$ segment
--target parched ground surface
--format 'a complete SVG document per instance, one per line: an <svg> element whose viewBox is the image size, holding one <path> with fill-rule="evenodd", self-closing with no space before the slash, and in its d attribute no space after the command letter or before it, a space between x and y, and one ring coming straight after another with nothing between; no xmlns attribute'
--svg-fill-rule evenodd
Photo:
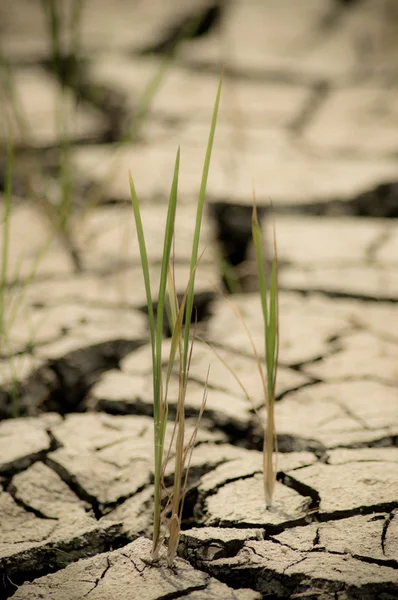
<svg viewBox="0 0 398 600"><path fill-rule="evenodd" d="M12 121L15 152L6 298L6 328L0 363L0 597L29 600L219 599L391 600L398 597L398 193L397 8L392 0L340 3L329 0L270 0L111 2L91 0L84 5L80 68L72 79L65 78L73 194L69 230L58 236L50 222L61 191L53 180L58 164L55 98L61 86L50 64L40 2L22 0L0 10L2 50L12 65L13 97L6 93L0 116L0 144L5 148L7 118ZM174 569L149 564L153 483L151 357L137 239L129 201L128 170L132 171L141 200L154 286L159 278L168 192L177 145L182 151L175 268L178 290L183 294L187 281L198 190L211 112L221 66L224 70L223 96L208 186L208 201L202 229L203 256L196 272L198 327L186 407L189 436L200 410L209 363L208 400L192 459L179 555ZM269 199L273 199L280 268L280 366L277 390L278 472L273 509L265 510L262 479L262 389L249 339L230 304L219 293L228 272L234 294L229 297L243 317L262 356L262 323L250 237L253 181L268 251L272 252L272 220L269 216ZM170 417L176 413L177 375L170 385ZM252 406L225 364L237 374L254 401ZM181 35L189 36L176 47L171 63L166 55ZM0 210L4 216L4 180L0 180Z"/></svg>

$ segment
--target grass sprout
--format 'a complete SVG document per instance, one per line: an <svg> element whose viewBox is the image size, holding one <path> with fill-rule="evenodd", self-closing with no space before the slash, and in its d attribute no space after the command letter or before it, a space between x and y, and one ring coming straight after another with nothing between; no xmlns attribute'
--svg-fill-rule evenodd
<svg viewBox="0 0 398 600"><path fill-rule="evenodd" d="M279 344L278 267L275 222L273 226L274 253L272 264L270 286L268 290L264 267L263 244L261 230L258 219L255 196L253 194L252 234L256 258L257 271L259 282L259 289L264 327L266 382L265 405L267 413L267 421L264 430L263 466L264 470L264 486L265 498L267 507L271 506L276 480L276 452L274 457L274 450L276 450L276 436L274 410L275 400L275 392L278 366ZM264 377L263 384L265 389Z"/></svg>
<svg viewBox="0 0 398 600"><path fill-rule="evenodd" d="M252 407L264 432L263 457L264 491L266 507L271 507L275 485L277 466L277 446L274 411L276 382L277 378L279 349L278 268L275 222L273 228L274 250L272 265L270 288L268 288L264 270L263 241L257 214L256 202L254 197L253 202L252 225L252 234L255 250L257 271L259 282L261 306L264 325L265 373L261 358L257 349L252 335L243 316L236 305L228 298L226 294L218 290L240 321L251 344L261 381L267 418L265 424L261 419L256 404L239 377L213 345L200 338L205 343L234 378Z"/></svg>
<svg viewBox="0 0 398 600"><path fill-rule="evenodd" d="M139 246L148 310L153 372L154 462L154 515L152 555L154 560L158 559L164 536L162 529L165 512L162 508L162 494L164 487L164 470L172 451L170 446L166 454L164 449L166 428L168 420L168 407L167 396L169 383L176 361L178 360L179 387L176 418L171 443L175 445L175 461L173 489L165 508L172 510L168 525L169 534L167 558L168 565L172 565L176 554L180 533L181 517L186 490L189 465L196 434L196 432L185 446L185 400L188 382L189 369L193 348L193 340L191 325L194 303L195 273L198 262L198 249L209 168L214 139L221 92L221 81L220 79L215 102L201 180L192 247L189 278L181 305L179 305L176 291L172 250L175 228L180 160L180 147L177 151L170 193L166 220L156 316L150 281L150 271L144 232L137 195L133 179L130 172L130 190ZM172 338L165 377L162 371L162 352L163 322L165 312L169 315ZM199 420L204 410L207 393L205 389ZM185 314L185 328L182 326Z"/></svg>

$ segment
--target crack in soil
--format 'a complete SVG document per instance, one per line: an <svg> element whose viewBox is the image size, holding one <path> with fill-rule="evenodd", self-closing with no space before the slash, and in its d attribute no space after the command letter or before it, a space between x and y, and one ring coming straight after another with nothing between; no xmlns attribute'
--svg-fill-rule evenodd
<svg viewBox="0 0 398 600"><path fill-rule="evenodd" d="M305 556L304 557L292 562L292 563L287 566L282 572L282 576L285 575L286 571L292 567L293 567L305 561L305 560L309 557Z"/></svg>
<svg viewBox="0 0 398 600"><path fill-rule="evenodd" d="M76 537L66 540L58 540L46 543L50 534L38 541L40 545L30 549L28 555L24 552L25 560L30 561L14 573L16 566L12 563L3 565L0 569L0 598L7 598L14 593L16 588L26 582L30 582L40 577L54 573L81 559L107 552L114 544L115 538L120 542L119 529L117 525L105 532L85 532L76 545ZM13 582L8 574L13 571ZM56 555L62 555L64 559L59 559ZM109 541L112 537L112 545ZM126 545L130 541L125 541Z"/></svg>
<svg viewBox="0 0 398 600"><path fill-rule="evenodd" d="M56 412L61 415L71 412L81 412L81 406L91 388L98 380L101 374L112 369L119 368L120 361L128 354L147 343L147 340L137 339L122 339L118 338L81 347L66 354L56 360L49 360L30 373L27 378L19 382L22 392L19 400L20 416L32 415L32 400L29 396L29 390L30 382L37 380L47 390L47 394L40 393L40 398L34 408L36 412ZM4 389L8 397L7 405L11 405L11 400L8 391ZM48 372L52 377L45 377Z"/></svg>
<svg viewBox="0 0 398 600"><path fill-rule="evenodd" d="M340 342L337 335L330 339L326 340L326 343L331 345L327 352L324 353L300 362L294 363L287 365L290 369L304 374L308 376L304 369L308 366L311 366L337 354L344 349L336 344ZM315 379L319 378L313 377Z"/></svg>
<svg viewBox="0 0 398 600"><path fill-rule="evenodd" d="M351 375L339 376L328 379L323 380L319 380L319 383L326 383L330 384L351 382L356 381L375 382L385 386L395 388L397 387L398 379L397 377L391 378L386 378L382 376L374 375L357 375ZM375 429L381 429L379 428L372 428ZM368 426L366 429L370 429Z"/></svg>
<svg viewBox="0 0 398 600"><path fill-rule="evenodd" d="M86 491L77 480L76 476L70 473L61 465L50 458L46 458L43 462L58 475L61 479L72 491L80 500L89 504L93 512L94 517L98 520L102 518L103 514L98 501L96 497Z"/></svg>
<svg viewBox="0 0 398 600"><path fill-rule="evenodd" d="M234 421L232 417L228 417L228 421L221 423L216 410L206 407L205 415L202 420L203 425L202 429L206 429L205 422L211 422L207 429L212 429L216 428L227 436L227 441L235 445L239 445L248 449L258 449L249 443L245 444L243 442L248 440L252 432L252 426L249 422L247 426L243 426L239 421ZM97 411L112 415L131 415L153 417L153 408L151 404L138 398L134 398L134 403L101 399L96 402ZM197 418L201 409L191 406L185 408L185 415L186 419ZM176 419L177 404L170 404L168 412L170 420ZM226 442L216 440L209 443L221 444ZM201 441L196 443L196 447L207 442ZM218 389L215 387L208 386L208 389ZM190 377L190 381L198 381L195 379ZM226 392L222 388L221 391ZM203 384L203 381L198 382Z"/></svg>
<svg viewBox="0 0 398 600"><path fill-rule="evenodd" d="M138 575L142 575L145 570L149 569L152 565L152 563L147 563L144 561L143 560L144 564L141 570L136 563L133 558L123 553L122 552L122 556L123 556L129 560L133 565L135 570L140 574Z"/></svg>
<svg viewBox="0 0 398 600"><path fill-rule="evenodd" d="M294 387L288 389L276 395L275 400L278 402L282 401L285 396L292 393L299 391L307 387L312 387L310 386L316 385L324 382L318 378L303 372L303 374L309 378L309 381L304 382ZM300 368L288 367L300 372ZM260 408L264 405L262 404L258 406Z"/></svg>
<svg viewBox="0 0 398 600"><path fill-rule="evenodd" d="M158 597L157 596L158 600L171 600L181 598L185 598L187 594L196 591L205 590L207 587L207 583L202 585L191 586L182 590L177 590ZM123 555L133 565L135 570L142 576L145 571L152 568L162 568L160 565L150 560L151 561L142 560L143 564L142 569L138 566L132 557L126 554L122 553L122 557ZM206 575L207 580L209 575Z"/></svg>
<svg viewBox="0 0 398 600"><path fill-rule="evenodd" d="M309 73L301 73L284 69L283 71L264 68L257 68L253 67L249 70L246 68L229 64L223 64L223 72L226 79L254 82L286 84L299 87L306 86L318 86L328 84L328 80ZM192 60L181 55L179 66L191 72L209 74L213 74L218 78L220 74L220 68L218 64L206 59L199 60L199 59ZM263 201L268 201L268 198Z"/></svg>
<svg viewBox="0 0 398 600"><path fill-rule="evenodd" d="M2 479L2 484L5 488L10 484L13 477L19 473L24 471L37 462L45 462L47 455L62 446L55 438L50 430L45 430L49 437L50 443L48 448L35 453L28 454L13 461L1 467L0 465L0 475Z"/></svg>
<svg viewBox="0 0 398 600"><path fill-rule="evenodd" d="M262 472L261 468L254 468L243 475L232 477L226 479L221 483L215 485L212 489L205 492L201 495L200 493L200 498L199 502L206 501L210 497L214 495L221 489L227 485L234 482L251 478L252 477L257 474L261 474ZM231 461L225 461L228 462L233 462Z"/></svg>
<svg viewBox="0 0 398 600"><path fill-rule="evenodd" d="M294 137L301 136L303 133L306 127L313 118L317 111L321 109L322 105L326 99L330 92L330 82L322 80L313 85L309 95L301 109L293 118L287 126L287 128Z"/></svg>
<svg viewBox="0 0 398 600"><path fill-rule="evenodd" d="M36 462L40 461L44 461L47 455L51 450L47 449L34 453L28 454L11 462L3 467L0 467L0 471L1 475L7 479L27 469Z"/></svg>
<svg viewBox="0 0 398 600"><path fill-rule="evenodd" d="M377 264L376 255L382 248L383 246L391 240L392 234L391 228L386 228L385 230L380 232L369 244L365 250L365 254L366 262L372 264Z"/></svg>
<svg viewBox="0 0 398 600"><path fill-rule="evenodd" d="M393 510L398 508L398 501L391 501L393 502L374 504L375 505L363 506L355 507L351 509L347 509L337 510L331 513L326 513L318 512L316 516L317 521L322 522L326 522L343 519L349 517L363 515L369 515L380 512L385 512L387 513Z"/></svg>
<svg viewBox="0 0 398 600"><path fill-rule="evenodd" d="M108 571L111 567L113 565L111 565L109 557L107 555L106 559L107 561L107 565L102 573L96 580L92 589L87 592L88 593L84 594L84 597L87 597L93 590L97 588L101 581L105 576Z"/></svg>
<svg viewBox="0 0 398 600"><path fill-rule="evenodd" d="M309 552L315 552L343 556L350 556L355 559L370 564L392 568L396 570L398 569L398 561L391 559L379 559L367 556L349 553L340 552L331 550L314 548Z"/></svg>
<svg viewBox="0 0 398 600"><path fill-rule="evenodd" d="M131 440L131 434L126 436L125 436L118 438L118 439L102 445L94 447L93 449L95 452L99 452L103 450L111 448L124 443L127 441ZM111 427L107 424L106 423L102 425L109 428L116 429ZM137 437L142 437L142 434L137 434L136 433Z"/></svg>
<svg viewBox="0 0 398 600"><path fill-rule="evenodd" d="M220 520L217 525L224 528L234 528L238 529L245 528L254 528L263 530L265 535L275 535L289 528L308 524L314 520L321 522L326 522L336 520L340 520L347 517L371 514L378 512L390 512L398 507L398 502L395 501L367 506L361 506L343 510L338 510L331 513L320 512L320 504L321 500L320 495L316 490L298 481L294 478L280 471L277 475L278 481L294 490L302 496L311 499L307 514L305 517L276 525L266 525L240 522L233 525L224 522ZM196 514L202 514L206 516L207 512L204 507L207 498L214 494L225 485L231 482L249 478L262 471L257 470L242 477L232 478L217 486L198 501L199 508Z"/></svg>
<svg viewBox="0 0 398 600"><path fill-rule="evenodd" d="M157 600L176 600L180 598L186 598L188 594L192 592L199 591L204 591L208 587L206 583L202 585L190 586L186 588L183 590L173 592L160 596L159 595Z"/></svg>
<svg viewBox="0 0 398 600"><path fill-rule="evenodd" d="M325 462L325 458L327 454L327 448L322 443L317 440L309 438L305 438L290 434L277 434L277 440L278 452L282 454L294 452L312 452L320 462ZM261 439L258 444L254 445L255 444L245 446L250 450L254 449L262 452L263 448L263 440ZM300 467L297 467L291 470L297 470Z"/></svg>
<svg viewBox="0 0 398 600"><path fill-rule="evenodd" d="M380 510L380 505L378 506L366 507L362 507L349 511L341 511L331 514L318 514L317 517L322 522L343 518L347 516L352 516L356 514L370 514ZM302 520L289 523L286 523L275 526L268 526L264 527L251 525L263 531L265 537L267 533L272 536L277 534L288 528L294 527L306 523L306 519L300 519ZM368 559L365 557L353 555L353 557L373 564L379 564L382 566L389 566L396 569L397 565L396 561L388 561ZM166 595L165 598L180 598L182 593L183 592L173 592L172 595ZM96 588L99 582L105 575L109 567L109 562L107 567L92 589ZM386 522L384 529L384 539L385 539L389 522L392 519L393 513L391 513L388 523ZM242 547L243 541L239 544L234 543L235 549L241 547ZM296 482L292 477L288 483L295 484ZM321 552L325 550L319 549L314 548L314 551ZM206 586L202 587L194 589L206 589ZM313 544L316 545L316 535ZM337 554L343 554L336 552L330 552ZM230 545L230 551L233 545ZM138 571L137 565L134 565ZM235 479L243 479L241 477ZM252 475L248 475L249 478ZM184 593L187 593L186 589Z"/></svg>
<svg viewBox="0 0 398 600"><path fill-rule="evenodd" d="M227 459L223 458L217 462L210 464L205 463L200 465L194 465L189 467L189 471L188 484L191 488L193 484L197 484L202 477L210 473L216 469L221 465L229 463L237 459L233 458ZM172 485L174 480L174 473L164 475L164 482L166 486ZM186 474L187 468L185 467L182 473L182 477L184 478ZM211 442L205 441L198 445L206 445ZM206 498L208 497L206 494Z"/></svg>
<svg viewBox="0 0 398 600"><path fill-rule="evenodd" d="M367 458L365 459L355 459L347 460L336 463L335 462L335 466L337 466L355 463L386 463L397 464L398 460L391 459L385 459L387 458L379 459Z"/></svg>
<svg viewBox="0 0 398 600"><path fill-rule="evenodd" d="M66 327L53 336L49 336L48 338L43 341L29 341L23 344L18 347L14 351L5 353L0 352L0 360L11 360L16 358L21 355L29 355L33 358L37 349L45 348L45 346L53 344L63 340L68 334L71 328ZM36 370L32 372L34 373L40 369L40 367Z"/></svg>
<svg viewBox="0 0 398 600"><path fill-rule="evenodd" d="M277 473L277 481L288 487L292 489L302 496L306 498L310 498L311 500L308 508L310 512L314 512L318 511L320 505L321 499L319 492L313 488L299 481L290 475L281 471Z"/></svg>
<svg viewBox="0 0 398 600"><path fill-rule="evenodd" d="M181 42L188 42L192 39L205 36L218 27L224 15L225 3L221 0L212 0L214 1L198 9L193 8L188 14L176 17L170 22L163 25L163 30L159 31L160 39L156 42L137 51L138 55L157 54L163 54L167 55L175 50Z"/></svg>
<svg viewBox="0 0 398 600"><path fill-rule="evenodd" d="M350 449L373 448L377 448L398 447L398 435L386 435L375 440L360 442L354 442L351 444L345 444L333 446L333 450L336 449ZM377 430L377 429L370 428L370 431Z"/></svg>
<svg viewBox="0 0 398 600"><path fill-rule="evenodd" d="M334 398L330 398L333 403L340 408L340 409L344 414L355 422L359 425L361 429L369 430L371 429L368 425L361 417L357 415L342 402L336 398L332 397Z"/></svg>
<svg viewBox="0 0 398 600"><path fill-rule="evenodd" d="M381 540L381 546L383 554L384 556L385 554L385 545L387 533L389 527L394 517L394 512L391 512L385 520L382 531Z"/></svg>
<svg viewBox="0 0 398 600"><path fill-rule="evenodd" d="M313 541L313 549L318 546L320 545L320 528L318 527L316 527L315 535Z"/></svg>
<svg viewBox="0 0 398 600"><path fill-rule="evenodd" d="M313 541L313 547L308 550L301 550L285 542L282 542L272 536L270 536L271 541L294 551L308 554L317 553L324 555L334 555L346 557L351 557L362 562L366 562L366 563L398 569L398 561L393 559L380 559L364 555L347 552L341 552L334 550L328 550L327 547L319 546L319 528L318 526ZM294 563L287 568L302 561L301 558L298 562ZM309 557L306 555L305 559Z"/></svg>
<svg viewBox="0 0 398 600"><path fill-rule="evenodd" d="M323 288L299 288L292 286L285 286L280 286L280 291L294 292L303 296L306 297L311 294L318 294L331 299L342 298L352 299L365 302L367 303L372 302L380 304L383 303L396 305L397 301L397 296L375 296L371 294L362 294L351 292L347 292L335 290L327 290Z"/></svg>
<svg viewBox="0 0 398 600"><path fill-rule="evenodd" d="M7 491L13 499L16 504L22 508L27 512L32 513L40 519L54 521L58 524L59 520L57 517L51 517L45 514L41 511L24 502L22 499L17 497L17 490L12 482L11 482L5 489L6 493Z"/></svg>

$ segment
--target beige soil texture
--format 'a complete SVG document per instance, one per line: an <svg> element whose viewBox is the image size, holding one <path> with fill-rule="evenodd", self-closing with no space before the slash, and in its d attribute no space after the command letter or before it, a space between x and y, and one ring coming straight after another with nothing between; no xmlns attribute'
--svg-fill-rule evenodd
<svg viewBox="0 0 398 600"><path fill-rule="evenodd" d="M15 146L9 240L0 357L0 597L21 600L213 600L398 600L398 117L397 109L398 19L395 0L263 0L153 0L149 2L90 0L83 4L78 67L63 56L62 86L50 58L44 13L39 2L20 0L0 5L0 46L11 68L0 95L0 239L4 241L6 141L11 130ZM192 436L207 382L208 400L192 456L178 555L174 568L167 568L163 552L157 564L150 562L153 504L153 410L151 353L138 241L129 198L128 170L134 175L146 234L153 291L158 287L168 196L177 145L182 145L174 263L177 290L181 298L187 285L198 194L211 113L222 65L224 69L222 98L207 189L195 283L196 331L186 403L187 436ZM263 425L266 418L263 389L250 340L235 311L239 311L264 362L263 325L251 236L253 183L264 237L268 273L273 244L272 198L279 260L280 362L276 391L277 475L273 505L265 508L262 472ZM170 377L168 443L177 409L178 369ZM54 220L63 197L70 206L66 228L61 233ZM174 471L173 452L163 475L168 487ZM169 332L165 326L164 357L170 348Z"/></svg>

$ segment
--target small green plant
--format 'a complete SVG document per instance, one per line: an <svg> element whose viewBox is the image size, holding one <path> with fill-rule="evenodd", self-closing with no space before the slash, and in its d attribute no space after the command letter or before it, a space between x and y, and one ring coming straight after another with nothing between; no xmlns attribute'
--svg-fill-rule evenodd
<svg viewBox="0 0 398 600"><path fill-rule="evenodd" d="M203 169L197 209L191 256L189 281L182 301L179 307L175 285L173 262L171 256L175 227L180 157L180 148L177 152L167 212L156 316L150 281L150 272L144 233L137 195L132 177L130 173L130 187L147 301L153 369L154 427L154 492L153 559L157 561L162 541L162 523L166 510L171 508L171 515L168 524L169 534L167 560L169 567L173 564L179 540L183 505L185 497L189 464L198 427L185 447L185 417L184 408L193 343L190 328L194 304L195 274L198 261L198 250L208 175L216 125L221 91L221 80L216 97ZM162 506L163 477L166 465L171 452L171 448L165 453L165 436L168 419L168 387L177 357L178 362L179 388L176 417L171 445L175 439L175 461L173 490L163 511ZM163 320L166 309L168 313L172 333L171 344L165 377L162 371L162 352ZM204 408L207 393L205 389L202 407L199 416L199 421ZM185 313L185 329L182 328Z"/></svg>
<svg viewBox="0 0 398 600"><path fill-rule="evenodd" d="M266 507L271 508L276 479L276 456L277 446L274 411L279 349L278 270L277 252L275 226L274 227L274 254L272 262L271 278L269 291L267 285L263 252L263 243L260 225L258 219L255 197L253 201L252 224L252 236L255 250L257 271L259 282L259 292L264 325L265 373L262 365L262 361L255 344L251 333L242 315L237 307L225 294L221 292L224 298L240 321L250 341L261 381L267 418L265 423L260 419L255 402L240 379L212 344L208 344L216 356L234 378L251 404L254 412L257 416L264 431L263 456L264 491Z"/></svg>
<svg viewBox="0 0 398 600"><path fill-rule="evenodd" d="M261 231L257 215L256 202L254 198L252 221L252 234L255 250L261 304L264 326L265 358L267 381L261 373L265 393L264 397L267 414L267 422L264 428L264 445L263 452L264 484L265 498L267 507L271 506L276 480L276 460L274 460L274 451L276 444L275 420L274 415L275 393L278 365L279 343L278 268L276 238L274 226L274 256L272 262L270 288L268 292L264 269L263 245Z"/></svg>

